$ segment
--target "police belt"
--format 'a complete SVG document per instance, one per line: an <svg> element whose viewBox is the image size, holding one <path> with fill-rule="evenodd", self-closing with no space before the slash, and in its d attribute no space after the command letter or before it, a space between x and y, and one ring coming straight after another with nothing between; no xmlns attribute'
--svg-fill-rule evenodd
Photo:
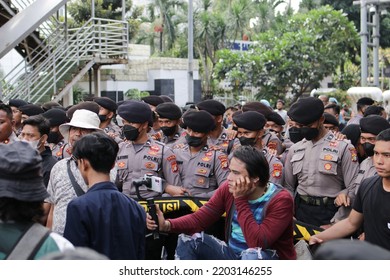
<svg viewBox="0 0 390 280"><path fill-rule="evenodd" d="M329 197L316 197L304 195L299 195L298 193L298 195L300 199L304 204L317 206L324 205L334 204L334 200L336 199Z"/></svg>

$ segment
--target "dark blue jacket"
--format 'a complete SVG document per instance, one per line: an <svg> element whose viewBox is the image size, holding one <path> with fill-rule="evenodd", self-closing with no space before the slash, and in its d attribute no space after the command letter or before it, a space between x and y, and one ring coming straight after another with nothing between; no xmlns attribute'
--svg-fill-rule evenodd
<svg viewBox="0 0 390 280"><path fill-rule="evenodd" d="M114 184L110 182L102 182L92 186L85 194L72 200L69 204L67 210L67 216L64 237L66 238L76 246L91 248L111 259L144 259L145 255L145 247L146 215L144 209L134 200L119 192Z"/></svg>

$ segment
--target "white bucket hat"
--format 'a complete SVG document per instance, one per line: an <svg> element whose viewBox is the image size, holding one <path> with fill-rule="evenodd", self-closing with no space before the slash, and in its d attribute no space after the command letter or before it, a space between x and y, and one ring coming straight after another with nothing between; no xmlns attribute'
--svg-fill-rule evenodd
<svg viewBox="0 0 390 280"><path fill-rule="evenodd" d="M97 114L91 111L84 109L80 109L75 111L70 122L68 123L63 124L59 126L60 133L61 133L66 141L68 141L69 135L69 131L70 127L74 127L88 129L99 130L103 130L99 128L100 122L100 120Z"/></svg>

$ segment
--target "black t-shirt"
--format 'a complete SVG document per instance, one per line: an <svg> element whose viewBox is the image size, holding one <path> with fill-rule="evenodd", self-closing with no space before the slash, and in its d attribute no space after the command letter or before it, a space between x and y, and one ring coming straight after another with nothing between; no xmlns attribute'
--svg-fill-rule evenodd
<svg viewBox="0 0 390 280"><path fill-rule="evenodd" d="M358 190L356 198L353 207L354 210L364 215L364 222L365 240L369 242L390 250L390 192L386 192L383 187L381 177L376 175L373 177L363 180Z"/></svg>

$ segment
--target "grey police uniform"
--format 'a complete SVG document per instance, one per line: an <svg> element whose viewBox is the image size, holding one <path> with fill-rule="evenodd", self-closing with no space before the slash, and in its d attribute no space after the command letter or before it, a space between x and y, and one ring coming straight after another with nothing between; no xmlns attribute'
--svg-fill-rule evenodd
<svg viewBox="0 0 390 280"><path fill-rule="evenodd" d="M188 144L178 144L174 146L173 150L176 155L183 187L190 191L192 196L205 197L210 198L216 189L226 180L229 173L229 168L228 158L226 154L215 147L204 146L198 153L191 155Z"/></svg>
<svg viewBox="0 0 390 280"><path fill-rule="evenodd" d="M210 147L214 146L219 148L222 151L227 154L230 154L236 147L240 146L240 141L236 138L229 140L228 137L227 131L224 127L223 130L219 137L215 139L208 137L207 143Z"/></svg>
<svg viewBox="0 0 390 280"><path fill-rule="evenodd" d="M59 160L66 158L70 158L71 156L71 149L68 143L65 143L62 139L60 142L55 145L52 149L52 155L55 157Z"/></svg>
<svg viewBox="0 0 390 280"><path fill-rule="evenodd" d="M263 151L269 165L269 173L270 177L269 181L276 184L283 185L284 179L284 168L282 162L276 157L272 155L265 149Z"/></svg>
<svg viewBox="0 0 390 280"><path fill-rule="evenodd" d="M134 179L138 179L147 174L164 178L168 184L180 186L181 182L175 154L172 152L171 148L167 147L162 143L149 138L144 145L133 145L131 141L125 141L119 144L119 150L116 163L118 171L117 179L120 184L122 184L122 192L136 199L136 190L132 183ZM155 197L161 195L153 191L146 190L144 187L140 187L140 193L143 198Z"/></svg>
<svg viewBox="0 0 390 280"><path fill-rule="evenodd" d="M328 132L323 138L314 143L305 139L291 146L285 162L285 187L289 189L292 193L296 193L300 203L315 206L321 206L335 209L329 209L335 213L337 209L334 205L334 200L340 192L347 194L352 187L357 175L359 167L356 150L352 145L346 142L337 140L332 132ZM303 222L308 222L302 219Z"/></svg>
<svg viewBox="0 0 390 280"><path fill-rule="evenodd" d="M267 130L265 134L264 134L262 139L263 147L267 147L270 149L276 150L278 155L280 155L283 151L284 148L283 147L282 142L275 133L268 131Z"/></svg>

